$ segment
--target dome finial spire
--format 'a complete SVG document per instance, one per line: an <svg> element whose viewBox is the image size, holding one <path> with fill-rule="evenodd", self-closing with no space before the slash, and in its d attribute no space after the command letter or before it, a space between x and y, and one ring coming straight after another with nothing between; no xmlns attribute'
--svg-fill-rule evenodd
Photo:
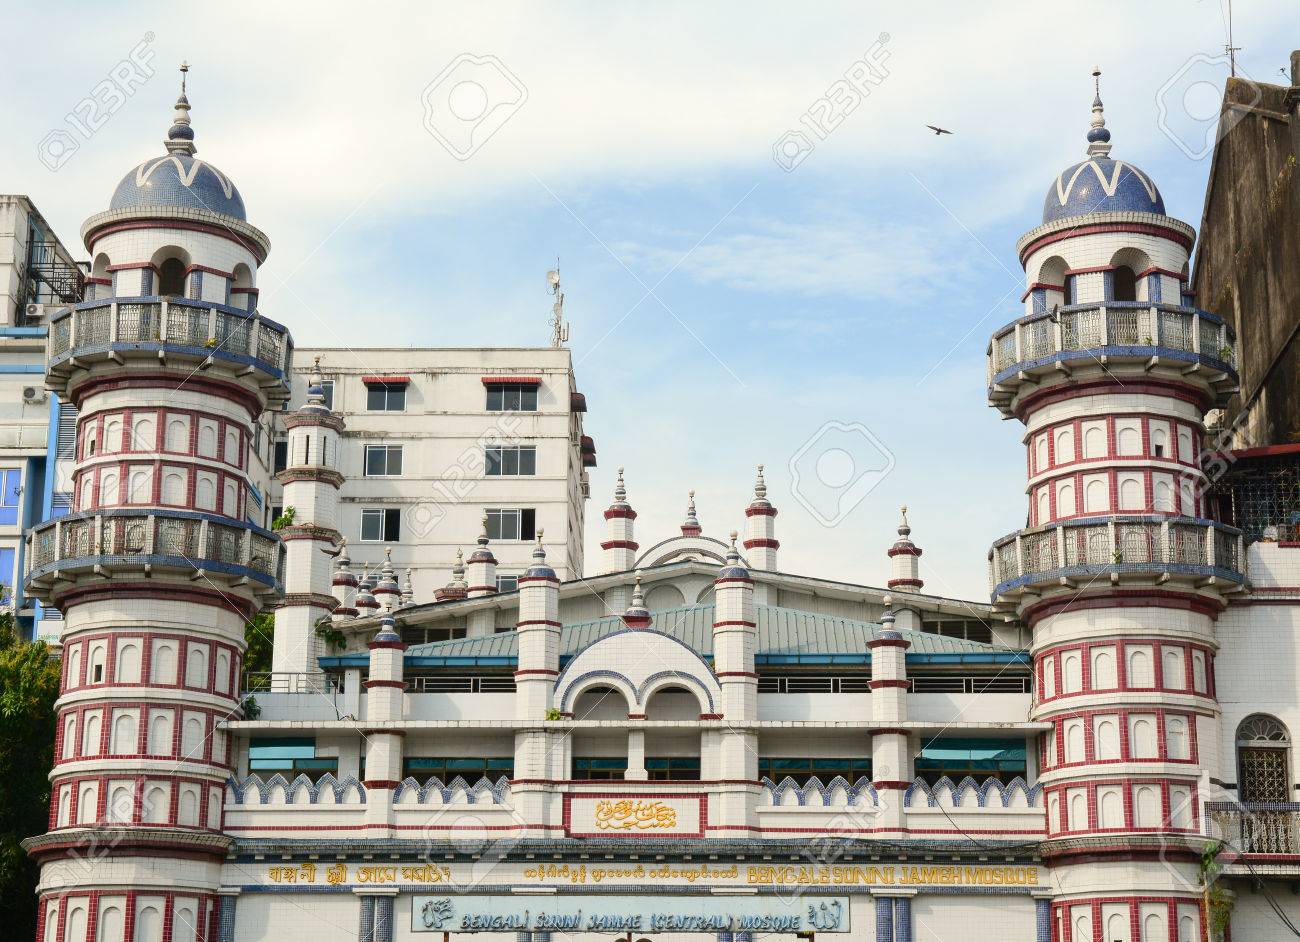
<svg viewBox="0 0 1300 942"><path fill-rule="evenodd" d="M168 132L165 145L169 153L179 153L193 155L197 149L193 141L194 135L189 115L190 107L187 97L187 74L189 70L188 62L184 61L180 64L181 82L181 92L176 102L172 125Z"/></svg>
<svg viewBox="0 0 1300 942"><path fill-rule="evenodd" d="M1088 155L1095 157L1107 157L1111 149L1110 140L1110 132L1105 126L1104 107L1100 97L1100 87L1099 82L1101 71L1099 67L1095 67L1093 72L1095 96L1092 106L1092 116L1090 129L1087 135L1088 145Z"/></svg>

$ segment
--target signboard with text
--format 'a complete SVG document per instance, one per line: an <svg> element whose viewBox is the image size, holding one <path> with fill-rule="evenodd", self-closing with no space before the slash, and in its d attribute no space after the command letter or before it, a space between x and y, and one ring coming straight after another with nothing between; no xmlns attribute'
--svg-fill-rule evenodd
<svg viewBox="0 0 1300 942"><path fill-rule="evenodd" d="M650 897L601 895L566 895L544 896L513 895L463 896L455 895L412 897L412 932L593 932L615 934L634 932L718 933L723 932L810 932L847 933L849 929L849 902L847 897L709 896Z"/></svg>
<svg viewBox="0 0 1300 942"><path fill-rule="evenodd" d="M700 794L640 794L600 793L600 794L565 795L564 816L566 834L572 837L702 837L707 820L707 796Z"/></svg>

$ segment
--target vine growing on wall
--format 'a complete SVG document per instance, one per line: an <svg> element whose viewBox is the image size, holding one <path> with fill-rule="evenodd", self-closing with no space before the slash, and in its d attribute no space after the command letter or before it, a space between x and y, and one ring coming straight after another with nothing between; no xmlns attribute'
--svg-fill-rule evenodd
<svg viewBox="0 0 1300 942"><path fill-rule="evenodd" d="M1223 848L1222 842L1212 842L1207 844L1201 855L1199 863L1199 872L1202 885L1206 888L1204 897L1210 942L1221 942L1225 937L1234 904L1234 897L1217 881L1224 867L1219 861L1218 857Z"/></svg>

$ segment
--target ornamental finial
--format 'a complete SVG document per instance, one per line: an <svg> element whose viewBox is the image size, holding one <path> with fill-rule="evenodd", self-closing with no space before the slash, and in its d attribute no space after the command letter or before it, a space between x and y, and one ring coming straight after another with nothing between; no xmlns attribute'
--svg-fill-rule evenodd
<svg viewBox="0 0 1300 942"><path fill-rule="evenodd" d="M187 62L183 61L180 66L181 78L181 91L174 107L173 123L168 132L165 146L169 153L181 153L192 156L197 149L193 142L194 134L189 115L190 107L187 97L186 84L189 67Z"/></svg>
<svg viewBox="0 0 1300 942"><path fill-rule="evenodd" d="M626 502L626 492L624 480L624 467L618 466L617 473L616 486L614 492L615 504L621 504Z"/></svg>
<svg viewBox="0 0 1300 942"><path fill-rule="evenodd" d="M1096 157L1107 157L1110 151L1110 131L1105 127L1104 108L1100 95L1099 78L1102 71L1097 66L1093 71L1095 93L1092 108L1092 116L1090 129L1087 135L1088 147L1088 155Z"/></svg>

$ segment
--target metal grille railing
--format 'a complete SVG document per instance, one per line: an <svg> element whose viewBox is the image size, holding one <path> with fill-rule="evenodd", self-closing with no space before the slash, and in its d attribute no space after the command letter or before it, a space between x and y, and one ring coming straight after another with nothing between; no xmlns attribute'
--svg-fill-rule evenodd
<svg viewBox="0 0 1300 942"><path fill-rule="evenodd" d="M173 304L168 307L167 322L168 341L185 345L202 346L206 344L209 334L209 310L201 308L194 308Z"/></svg>
<svg viewBox="0 0 1300 942"><path fill-rule="evenodd" d="M1155 568L1176 564L1213 568L1238 573L1242 562L1240 533L1232 528L1209 522L1198 523L1121 519L1113 523L1055 524L1015 534L996 543L990 553L991 586L1029 575L1050 574L1057 570L1089 566L1150 566Z"/></svg>
<svg viewBox="0 0 1300 942"><path fill-rule="evenodd" d="M247 692L300 693L326 694L331 693L342 693L344 689L344 675L316 673L272 672L247 672L244 677L243 691Z"/></svg>
<svg viewBox="0 0 1300 942"><path fill-rule="evenodd" d="M160 339L160 323L161 305L156 303L125 303L117 305L117 341L136 342L155 341Z"/></svg>
<svg viewBox="0 0 1300 942"><path fill-rule="evenodd" d="M1150 347L1194 351L1211 358L1236 362L1230 335L1222 323L1202 312L1158 304L1137 304L1130 302L1113 302L1083 309L1056 310L1021 321L994 337L989 354L989 370L996 375L1022 362L1044 358L1058 352L1083 351L1103 347Z"/></svg>
<svg viewBox="0 0 1300 942"><path fill-rule="evenodd" d="M1212 831L1217 838L1226 842L1230 850L1251 854L1300 854L1300 803L1243 803L1214 802L1206 805Z"/></svg>
<svg viewBox="0 0 1300 942"><path fill-rule="evenodd" d="M241 356L251 355L277 369L288 370L290 345L283 328L269 323L256 314L234 313L179 299L172 299L160 302L105 302L75 310L51 324L47 350L51 357L62 356L76 348L107 344L116 340L124 343L163 342L186 346L206 347Z"/></svg>
<svg viewBox="0 0 1300 942"><path fill-rule="evenodd" d="M66 516L40 525L32 530L30 565L34 568L47 566L60 560L99 556L127 556L150 555L180 557L193 562L197 566L213 562L245 567L276 579L280 576L282 549L279 539L255 531L195 517L156 513L139 515L97 514Z"/></svg>

